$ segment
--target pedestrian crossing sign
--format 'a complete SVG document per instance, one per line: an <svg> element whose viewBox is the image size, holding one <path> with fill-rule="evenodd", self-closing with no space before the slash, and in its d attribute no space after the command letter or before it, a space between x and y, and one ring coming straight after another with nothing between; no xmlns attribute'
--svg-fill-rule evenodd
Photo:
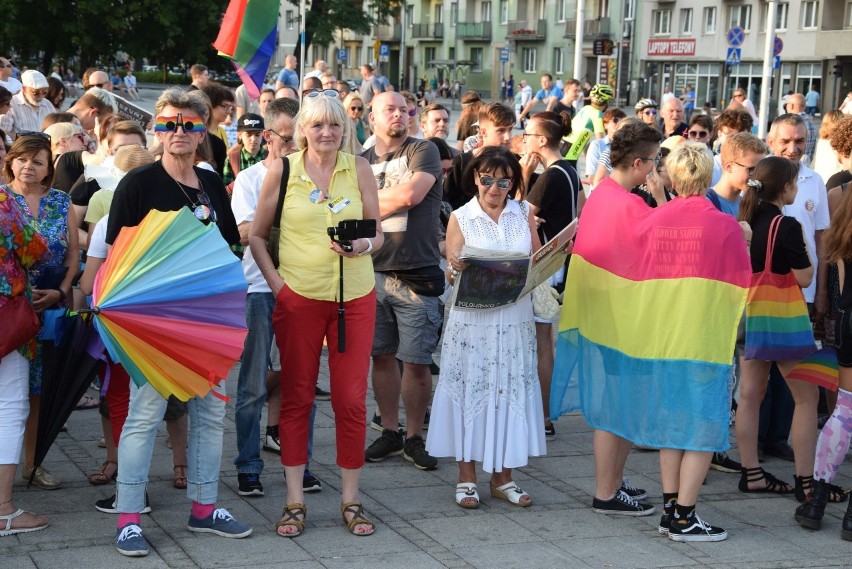
<svg viewBox="0 0 852 569"><path fill-rule="evenodd" d="M726 64L731 65L739 65L741 62L741 48L737 48L729 47L727 50Z"/></svg>

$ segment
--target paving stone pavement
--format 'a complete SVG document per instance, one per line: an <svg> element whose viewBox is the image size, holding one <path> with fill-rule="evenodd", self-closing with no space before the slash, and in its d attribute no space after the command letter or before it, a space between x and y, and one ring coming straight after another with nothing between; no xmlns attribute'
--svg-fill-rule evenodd
<svg viewBox="0 0 852 569"><path fill-rule="evenodd" d="M152 510L141 522L152 549L148 558L123 558L113 547L116 517L95 511L94 502L113 493L113 486L90 487L85 478L103 461L104 451L96 446L101 427L96 411L75 411L44 463L65 482L60 490L27 489L20 479L14 485L17 505L49 516L51 527L41 532L0 538L1 569L60 569L84 563L86 567L203 568L302 569L325 568L525 568L529 567L626 568L698 567L730 569L850 567L852 544L838 537L846 504L829 506L822 532L801 530L793 519L794 498L740 493L736 487L738 475L710 471L699 501L699 515L729 531L729 540L718 543L675 543L657 534L658 515L639 518L606 516L593 513L589 507L594 480L590 430L579 415L565 416L556 423L557 437L548 443L548 456L532 459L529 466L515 471L515 480L534 497L534 506L524 509L488 497L487 474L480 472L481 506L476 510L463 510L453 502L457 470L453 460L441 459L437 471L421 472L399 457L363 467L361 490L366 511L377 523L377 532L369 538L349 535L339 516L340 476L335 464L334 423L330 402L318 402L312 470L323 482L323 492L306 496L309 513L305 534L295 539L280 538L273 530L286 498L283 469L276 455L263 451L265 497L243 498L237 494L235 425L231 400L226 417L219 504L255 529L247 539L231 540L186 531L190 503L183 492L172 487L171 451L165 446L165 428L162 424L156 441L149 488ZM631 484L646 488L659 510L661 495L657 452L633 451L626 465ZM792 464L768 458L765 468L786 479L792 479ZM852 487L848 463L837 482ZM236 393L236 371L226 383L229 393ZM319 384L328 389L327 368L323 365ZM374 409L371 391L368 395L368 414ZM378 433L368 429L368 444Z"/></svg>

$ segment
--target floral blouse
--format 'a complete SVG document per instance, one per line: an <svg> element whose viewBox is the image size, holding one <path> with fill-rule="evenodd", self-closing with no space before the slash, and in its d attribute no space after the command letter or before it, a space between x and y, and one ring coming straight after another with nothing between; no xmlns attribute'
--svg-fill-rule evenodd
<svg viewBox="0 0 852 569"><path fill-rule="evenodd" d="M16 201L4 186L0 186L0 303L4 297L25 295L30 296L26 269L30 268L46 256L47 248L43 239L27 221ZM19 349L20 353L30 359L34 356L34 339Z"/></svg>

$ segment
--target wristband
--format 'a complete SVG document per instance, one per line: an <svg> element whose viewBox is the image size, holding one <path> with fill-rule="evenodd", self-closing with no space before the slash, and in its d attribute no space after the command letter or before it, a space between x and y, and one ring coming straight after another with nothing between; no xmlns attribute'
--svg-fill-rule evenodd
<svg viewBox="0 0 852 569"><path fill-rule="evenodd" d="M361 256L365 255L369 253L373 250L373 244L371 240L372 239L366 238L368 245L366 249L358 253L357 252L357 256Z"/></svg>
<svg viewBox="0 0 852 569"><path fill-rule="evenodd" d="M276 270L274 266L271 266L264 269L262 269L262 273L263 273L267 272L271 270Z"/></svg>

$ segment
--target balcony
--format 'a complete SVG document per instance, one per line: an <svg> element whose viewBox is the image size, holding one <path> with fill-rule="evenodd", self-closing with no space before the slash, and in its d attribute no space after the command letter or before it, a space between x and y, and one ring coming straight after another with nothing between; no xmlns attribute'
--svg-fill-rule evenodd
<svg viewBox="0 0 852 569"><path fill-rule="evenodd" d="M508 23L507 36L508 39L518 41L529 41L542 40L546 39L547 31L547 20L538 20L536 21L511 21Z"/></svg>
<svg viewBox="0 0 852 569"><path fill-rule="evenodd" d="M457 38L469 41L490 41L492 36L491 26L491 22L479 23L458 22L456 26L456 32Z"/></svg>
<svg viewBox="0 0 852 569"><path fill-rule="evenodd" d="M444 36L444 26L441 22L437 24L413 24L412 28L411 37L414 39L422 39L424 40L433 39L440 42Z"/></svg>
<svg viewBox="0 0 852 569"><path fill-rule="evenodd" d="M584 20L583 25L583 35L584 39L609 39L611 34L610 23L610 18L606 17L602 17L594 20ZM576 38L576 19L573 20L567 20L564 37L567 38Z"/></svg>
<svg viewBox="0 0 852 569"><path fill-rule="evenodd" d="M401 26L398 22L394 24L390 24L374 25L372 28L372 37L377 39L389 41L400 41L401 37Z"/></svg>

